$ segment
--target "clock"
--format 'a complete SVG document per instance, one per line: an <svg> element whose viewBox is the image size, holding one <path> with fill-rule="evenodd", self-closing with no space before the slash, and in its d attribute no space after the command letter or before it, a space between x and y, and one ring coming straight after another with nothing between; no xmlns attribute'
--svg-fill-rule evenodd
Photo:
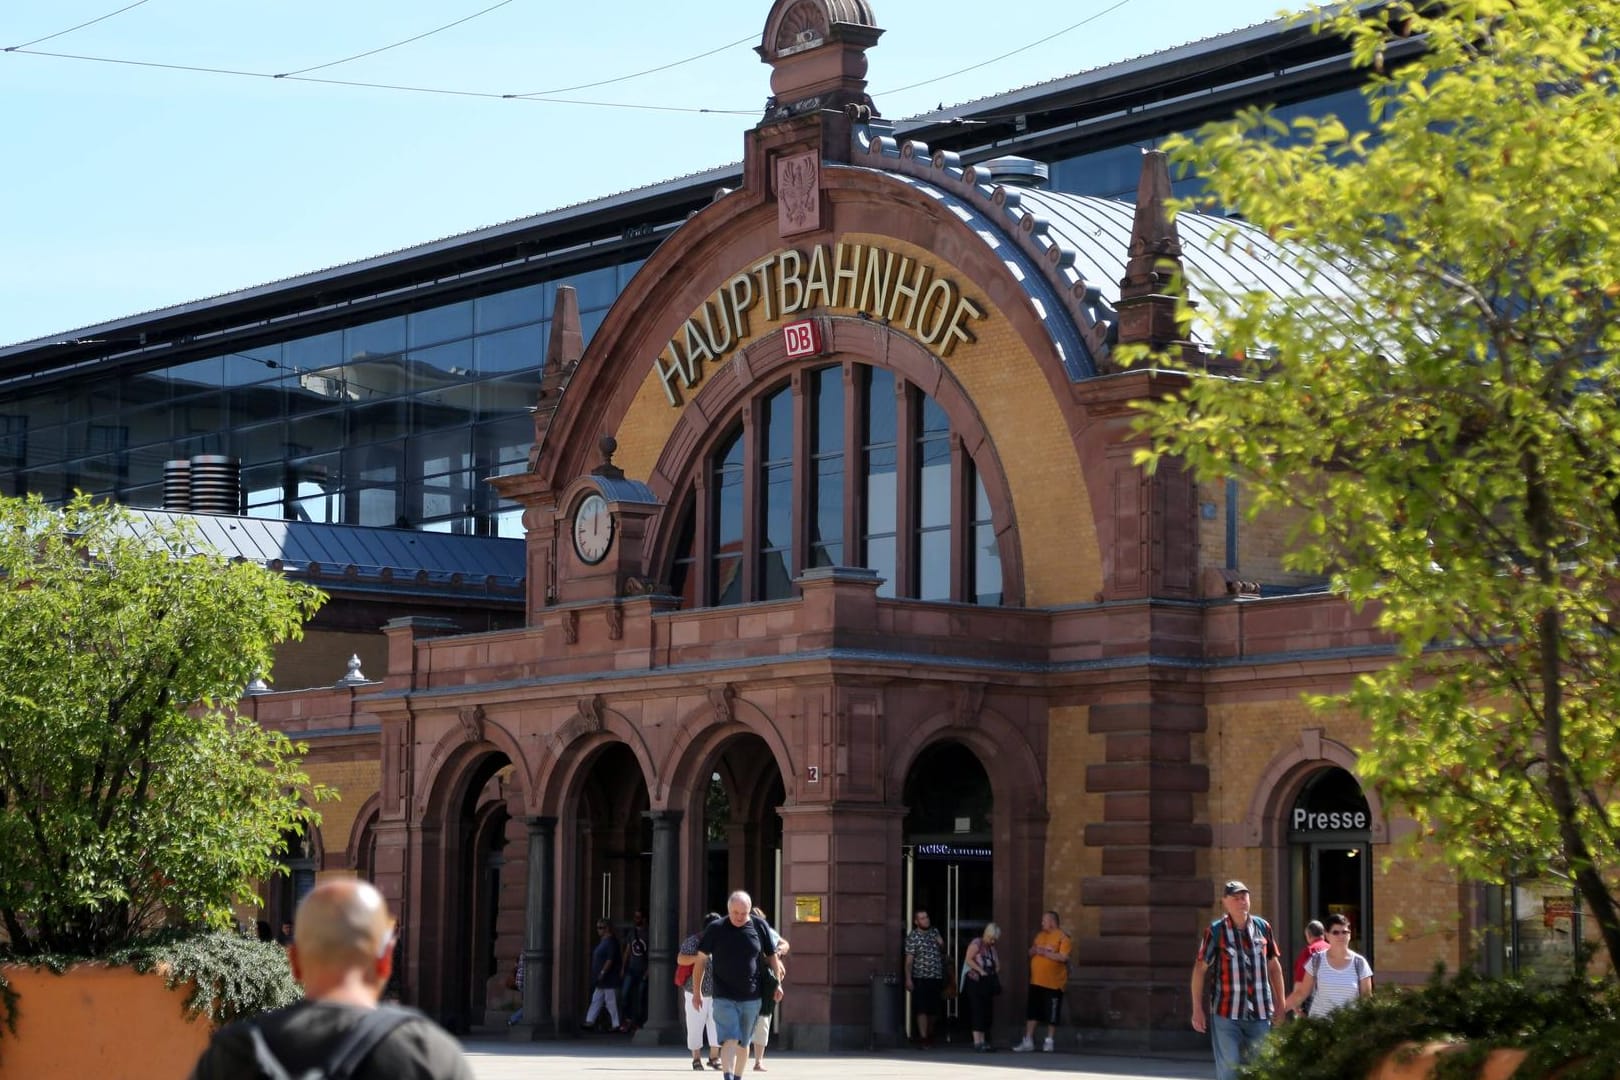
<svg viewBox="0 0 1620 1080"><path fill-rule="evenodd" d="M598 564L605 558L613 542L615 526L614 520L602 495L598 493L591 493L580 502L573 519L573 539L576 552L582 561L589 565Z"/></svg>

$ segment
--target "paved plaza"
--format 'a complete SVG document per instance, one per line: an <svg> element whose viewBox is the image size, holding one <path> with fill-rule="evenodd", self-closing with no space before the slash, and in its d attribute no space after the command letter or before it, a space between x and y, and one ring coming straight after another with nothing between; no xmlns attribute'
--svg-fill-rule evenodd
<svg viewBox="0 0 1620 1080"><path fill-rule="evenodd" d="M922 1052L906 1049L880 1053L814 1054L788 1051L767 1053L766 1072L748 1072L749 1080L822 1080L847 1073L871 1080L1002 1080L1031 1072L1059 1072L1075 1080L1206 1080L1214 1076L1212 1061L1189 1054L1165 1058L1120 1057L1086 1053L1014 1054L1004 1048L990 1056L952 1049ZM690 1068L689 1054L681 1047L639 1049L611 1039L516 1044L487 1038L470 1038L465 1045L477 1080L529 1080L544 1076L564 1076L589 1080L628 1080L635 1077L698 1078ZM704 1075L718 1079L719 1074L707 1069Z"/></svg>

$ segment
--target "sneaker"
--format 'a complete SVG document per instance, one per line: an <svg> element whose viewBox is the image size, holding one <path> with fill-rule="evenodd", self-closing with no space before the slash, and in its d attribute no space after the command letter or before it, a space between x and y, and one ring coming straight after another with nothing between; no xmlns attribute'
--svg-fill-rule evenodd
<svg viewBox="0 0 1620 1080"><path fill-rule="evenodd" d="M1031 1040L1026 1037L1011 1048L1014 1053L1030 1052L1034 1050L1034 1046Z"/></svg>
<svg viewBox="0 0 1620 1080"><path fill-rule="evenodd" d="M1041 1050L1044 1052L1054 1052L1054 1040L1051 1036L1044 1039Z"/></svg>

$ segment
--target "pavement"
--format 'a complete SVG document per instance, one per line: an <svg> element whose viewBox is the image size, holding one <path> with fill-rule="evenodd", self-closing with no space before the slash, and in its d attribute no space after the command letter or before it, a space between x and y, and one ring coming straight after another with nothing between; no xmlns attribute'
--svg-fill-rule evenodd
<svg viewBox="0 0 1620 1080"><path fill-rule="evenodd" d="M1075 1052L1013 1054L1004 1047L994 1054L977 1054L952 1046L925 1051L903 1049L874 1053L817 1054L794 1051L767 1051L764 1073L750 1070L746 1080L827 1080L828 1076L855 1075L867 1080L1003 1080L1032 1072L1062 1071L1071 1080L1208 1080L1214 1076L1213 1062L1207 1056L1133 1057ZM464 1043L476 1080L531 1080L538 1075L621 1080L640 1076L700 1080L690 1067L690 1054L681 1047L641 1048L608 1038L522 1043L473 1036ZM719 1073L706 1069L703 1076L719 1080Z"/></svg>

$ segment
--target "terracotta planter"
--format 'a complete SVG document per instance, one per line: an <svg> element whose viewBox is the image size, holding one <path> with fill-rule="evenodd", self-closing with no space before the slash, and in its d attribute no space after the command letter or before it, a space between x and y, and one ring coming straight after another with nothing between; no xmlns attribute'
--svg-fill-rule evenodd
<svg viewBox="0 0 1620 1080"><path fill-rule="evenodd" d="M1427 1080L1431 1077L1436 1063L1442 1055L1457 1048L1457 1044L1433 1043L1422 1046L1414 1056L1403 1060L1403 1053L1397 1052L1384 1059L1369 1076L1368 1080ZM1480 1080L1509 1080L1528 1055L1526 1050L1505 1048L1491 1051L1476 1076Z"/></svg>
<svg viewBox="0 0 1620 1080"><path fill-rule="evenodd" d="M213 1032L206 1019L188 1020L183 1010L189 988L167 989L161 974L139 974L128 968L78 964L60 976L44 968L5 966L4 975L18 995L16 1032L0 1031L0 1077L4 1080L42 1080L91 1077L95 1080L170 1080L187 1075Z"/></svg>

